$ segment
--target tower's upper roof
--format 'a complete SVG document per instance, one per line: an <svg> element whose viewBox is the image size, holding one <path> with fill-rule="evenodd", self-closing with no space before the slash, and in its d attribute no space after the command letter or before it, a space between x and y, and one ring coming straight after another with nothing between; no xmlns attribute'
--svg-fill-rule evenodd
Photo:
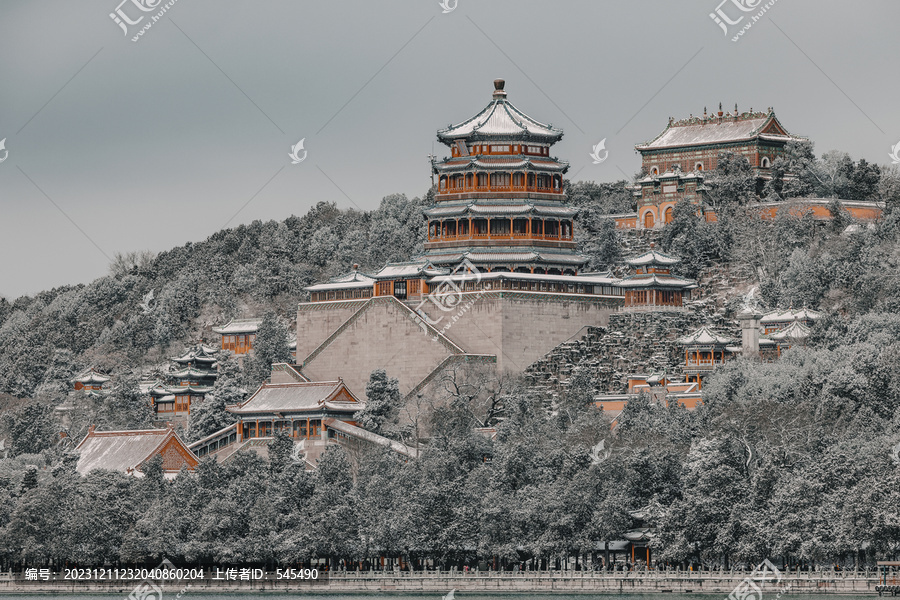
<svg viewBox="0 0 900 600"><path fill-rule="evenodd" d="M563 131L548 124L541 123L525 114L508 101L504 90L505 80L499 79L494 81L495 89L492 100L484 109L474 116L456 125L452 125L437 132L438 140L449 145L455 140L508 139L517 139L550 142L557 142L563 135Z"/></svg>

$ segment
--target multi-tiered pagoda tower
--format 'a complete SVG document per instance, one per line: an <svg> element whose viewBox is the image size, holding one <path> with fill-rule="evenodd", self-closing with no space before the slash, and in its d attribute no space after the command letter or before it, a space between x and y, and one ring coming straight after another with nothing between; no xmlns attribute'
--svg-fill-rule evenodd
<svg viewBox="0 0 900 600"><path fill-rule="evenodd" d="M577 211L564 203L563 176L569 164L551 156L551 147L563 137L562 130L531 118L510 103L504 90L504 79L494 80L495 88L491 102L475 116L437 132L438 140L450 148L451 156L439 161L432 160L433 173L438 177L435 204L424 213L428 222L428 236L423 257L433 265L454 267L467 260L483 271L492 272L500 271L562 275L576 275L587 259L575 251L572 221Z"/></svg>
<svg viewBox="0 0 900 600"><path fill-rule="evenodd" d="M590 326L607 326L610 314L622 307L625 293L612 273L582 273L587 259L577 252L573 232L576 210L566 205L562 178L569 164L551 156L551 147L562 138L563 131L529 117L508 101L503 80L495 80L492 102L470 119L437 131L438 139L449 147L451 155L438 161L432 158L432 175L437 178L434 203L423 212L428 229L423 253L408 262L388 264L375 273L361 273L355 264L352 272L306 288L311 300L297 305L297 363L304 376L313 381L342 379L355 394L364 394L372 370L383 369L399 380L401 393L408 397L427 396L430 386L440 386L446 373L488 367L499 373L519 373L551 350Z"/></svg>

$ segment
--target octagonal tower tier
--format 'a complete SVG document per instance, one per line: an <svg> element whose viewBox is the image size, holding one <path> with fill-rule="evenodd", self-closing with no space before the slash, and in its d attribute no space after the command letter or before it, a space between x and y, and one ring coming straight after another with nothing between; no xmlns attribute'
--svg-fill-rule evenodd
<svg viewBox="0 0 900 600"><path fill-rule="evenodd" d="M491 103L472 118L437 132L438 140L451 148L451 156L438 161L432 158L432 168L438 183L434 204L425 211L428 227L428 236L423 257L436 266L456 266L465 258L482 270L564 275L576 275L588 259L575 251L573 222L576 210L566 205L563 189L563 175L570 165L566 162L550 156L550 147L564 136L562 130L531 118L508 101L503 80L497 79Z"/></svg>

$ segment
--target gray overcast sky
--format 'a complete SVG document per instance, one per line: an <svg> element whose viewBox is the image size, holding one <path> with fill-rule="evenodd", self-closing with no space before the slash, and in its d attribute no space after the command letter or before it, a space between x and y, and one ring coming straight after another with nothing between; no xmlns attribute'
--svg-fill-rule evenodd
<svg viewBox="0 0 900 600"><path fill-rule="evenodd" d="M510 100L532 117L562 127L566 133L555 154L570 161L574 180L612 181L640 168L633 144L655 137L671 116L681 118L724 103L726 110L773 107L789 131L812 138L819 153L836 148L884 165L900 136L899 87L895 64L900 52L900 3L895 1L779 0L735 44L709 17L721 0L567 1L459 0L456 9L444 15L438 0L320 1L178 0L135 44L130 39L149 15L126 36L109 16L121 0L2 0L0 7L0 139L6 138L7 159L0 164L0 295L11 297L103 276L113 253L144 249L159 251L204 238L225 226L303 214L318 201L333 201L342 207L374 208L387 193L424 194L430 182L426 154L447 152L434 143L436 129L471 116L489 102L494 78L505 77ZM590 163L591 146L606 137L610 158L599 166ZM303 137L308 159L293 166L287 153ZM120 8L132 21L142 14L132 2L154 5L159 0L128 0ZM720 9L734 20L745 13L728 0ZM732 0L753 6L760 0Z"/></svg>

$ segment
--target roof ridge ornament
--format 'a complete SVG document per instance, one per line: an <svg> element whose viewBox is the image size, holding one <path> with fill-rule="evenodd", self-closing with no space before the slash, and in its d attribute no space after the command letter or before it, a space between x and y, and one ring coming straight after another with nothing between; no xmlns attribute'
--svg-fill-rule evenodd
<svg viewBox="0 0 900 600"><path fill-rule="evenodd" d="M495 88L492 96L495 100L504 99L506 98L507 94L504 90L505 84L505 79L495 79L493 83Z"/></svg>

